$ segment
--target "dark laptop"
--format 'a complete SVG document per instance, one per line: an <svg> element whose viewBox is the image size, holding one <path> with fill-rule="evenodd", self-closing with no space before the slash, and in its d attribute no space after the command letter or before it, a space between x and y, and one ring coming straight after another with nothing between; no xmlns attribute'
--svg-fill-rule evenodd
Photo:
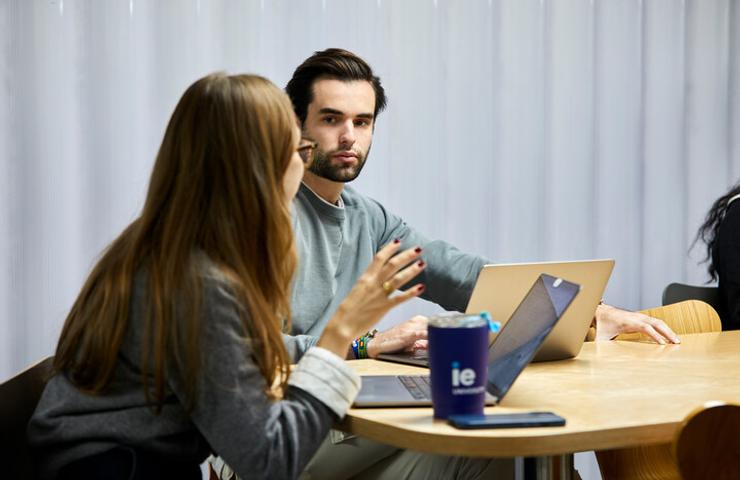
<svg viewBox="0 0 740 480"><path fill-rule="evenodd" d="M543 342L581 289L579 285L545 274L541 274L531 288L489 348L488 362L487 395L487 404L496 404L502 399L521 372L532 359ZM431 405L431 392L428 375L412 375L410 376L362 376L362 387L354 403L354 407L418 406Z"/></svg>

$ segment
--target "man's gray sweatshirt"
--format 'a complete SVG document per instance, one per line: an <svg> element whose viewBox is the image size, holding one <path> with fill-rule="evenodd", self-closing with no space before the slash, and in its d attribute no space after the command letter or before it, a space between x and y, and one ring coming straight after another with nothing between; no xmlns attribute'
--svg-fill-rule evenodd
<svg viewBox="0 0 740 480"><path fill-rule="evenodd" d="M315 344L328 321L370 263L378 250L398 237L402 242L402 249L418 245L423 248L423 257L427 265L423 273L413 280L413 284L423 283L427 286L422 297L448 310L464 311L480 271L488 261L484 258L463 253L453 246L441 240L429 240L404 222L401 218L388 211L378 202L359 193L346 185L337 206L323 200L302 183L295 201L294 226L299 262L292 293L292 336L286 336L286 344L294 358L299 358L308 347Z"/></svg>

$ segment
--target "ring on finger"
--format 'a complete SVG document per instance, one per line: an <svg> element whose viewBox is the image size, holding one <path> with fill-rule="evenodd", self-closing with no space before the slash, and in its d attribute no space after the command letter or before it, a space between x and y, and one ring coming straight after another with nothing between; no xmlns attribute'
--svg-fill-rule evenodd
<svg viewBox="0 0 740 480"><path fill-rule="evenodd" d="M384 290L387 295L390 295L395 289L391 283L390 281L386 281L381 284L383 290Z"/></svg>

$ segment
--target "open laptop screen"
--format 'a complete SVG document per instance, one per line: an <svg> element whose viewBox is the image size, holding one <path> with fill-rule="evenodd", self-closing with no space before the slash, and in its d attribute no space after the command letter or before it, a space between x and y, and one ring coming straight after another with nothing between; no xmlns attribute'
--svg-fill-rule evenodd
<svg viewBox="0 0 740 480"><path fill-rule="evenodd" d="M521 372L532 359L547 336L580 290L579 285L545 274L541 274L503 328L489 349L489 357L487 391L499 400L504 396Z"/></svg>

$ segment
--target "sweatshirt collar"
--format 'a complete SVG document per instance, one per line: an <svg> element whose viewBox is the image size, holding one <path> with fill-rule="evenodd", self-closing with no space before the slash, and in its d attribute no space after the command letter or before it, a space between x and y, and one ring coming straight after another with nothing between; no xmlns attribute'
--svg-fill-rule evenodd
<svg viewBox="0 0 740 480"><path fill-rule="evenodd" d="M331 204L322 198L312 190L306 184L302 182L300 187L299 194L306 198L311 204L320 214L325 215L340 221L344 220L345 216L345 208L344 201L341 194L337 203L337 205Z"/></svg>

